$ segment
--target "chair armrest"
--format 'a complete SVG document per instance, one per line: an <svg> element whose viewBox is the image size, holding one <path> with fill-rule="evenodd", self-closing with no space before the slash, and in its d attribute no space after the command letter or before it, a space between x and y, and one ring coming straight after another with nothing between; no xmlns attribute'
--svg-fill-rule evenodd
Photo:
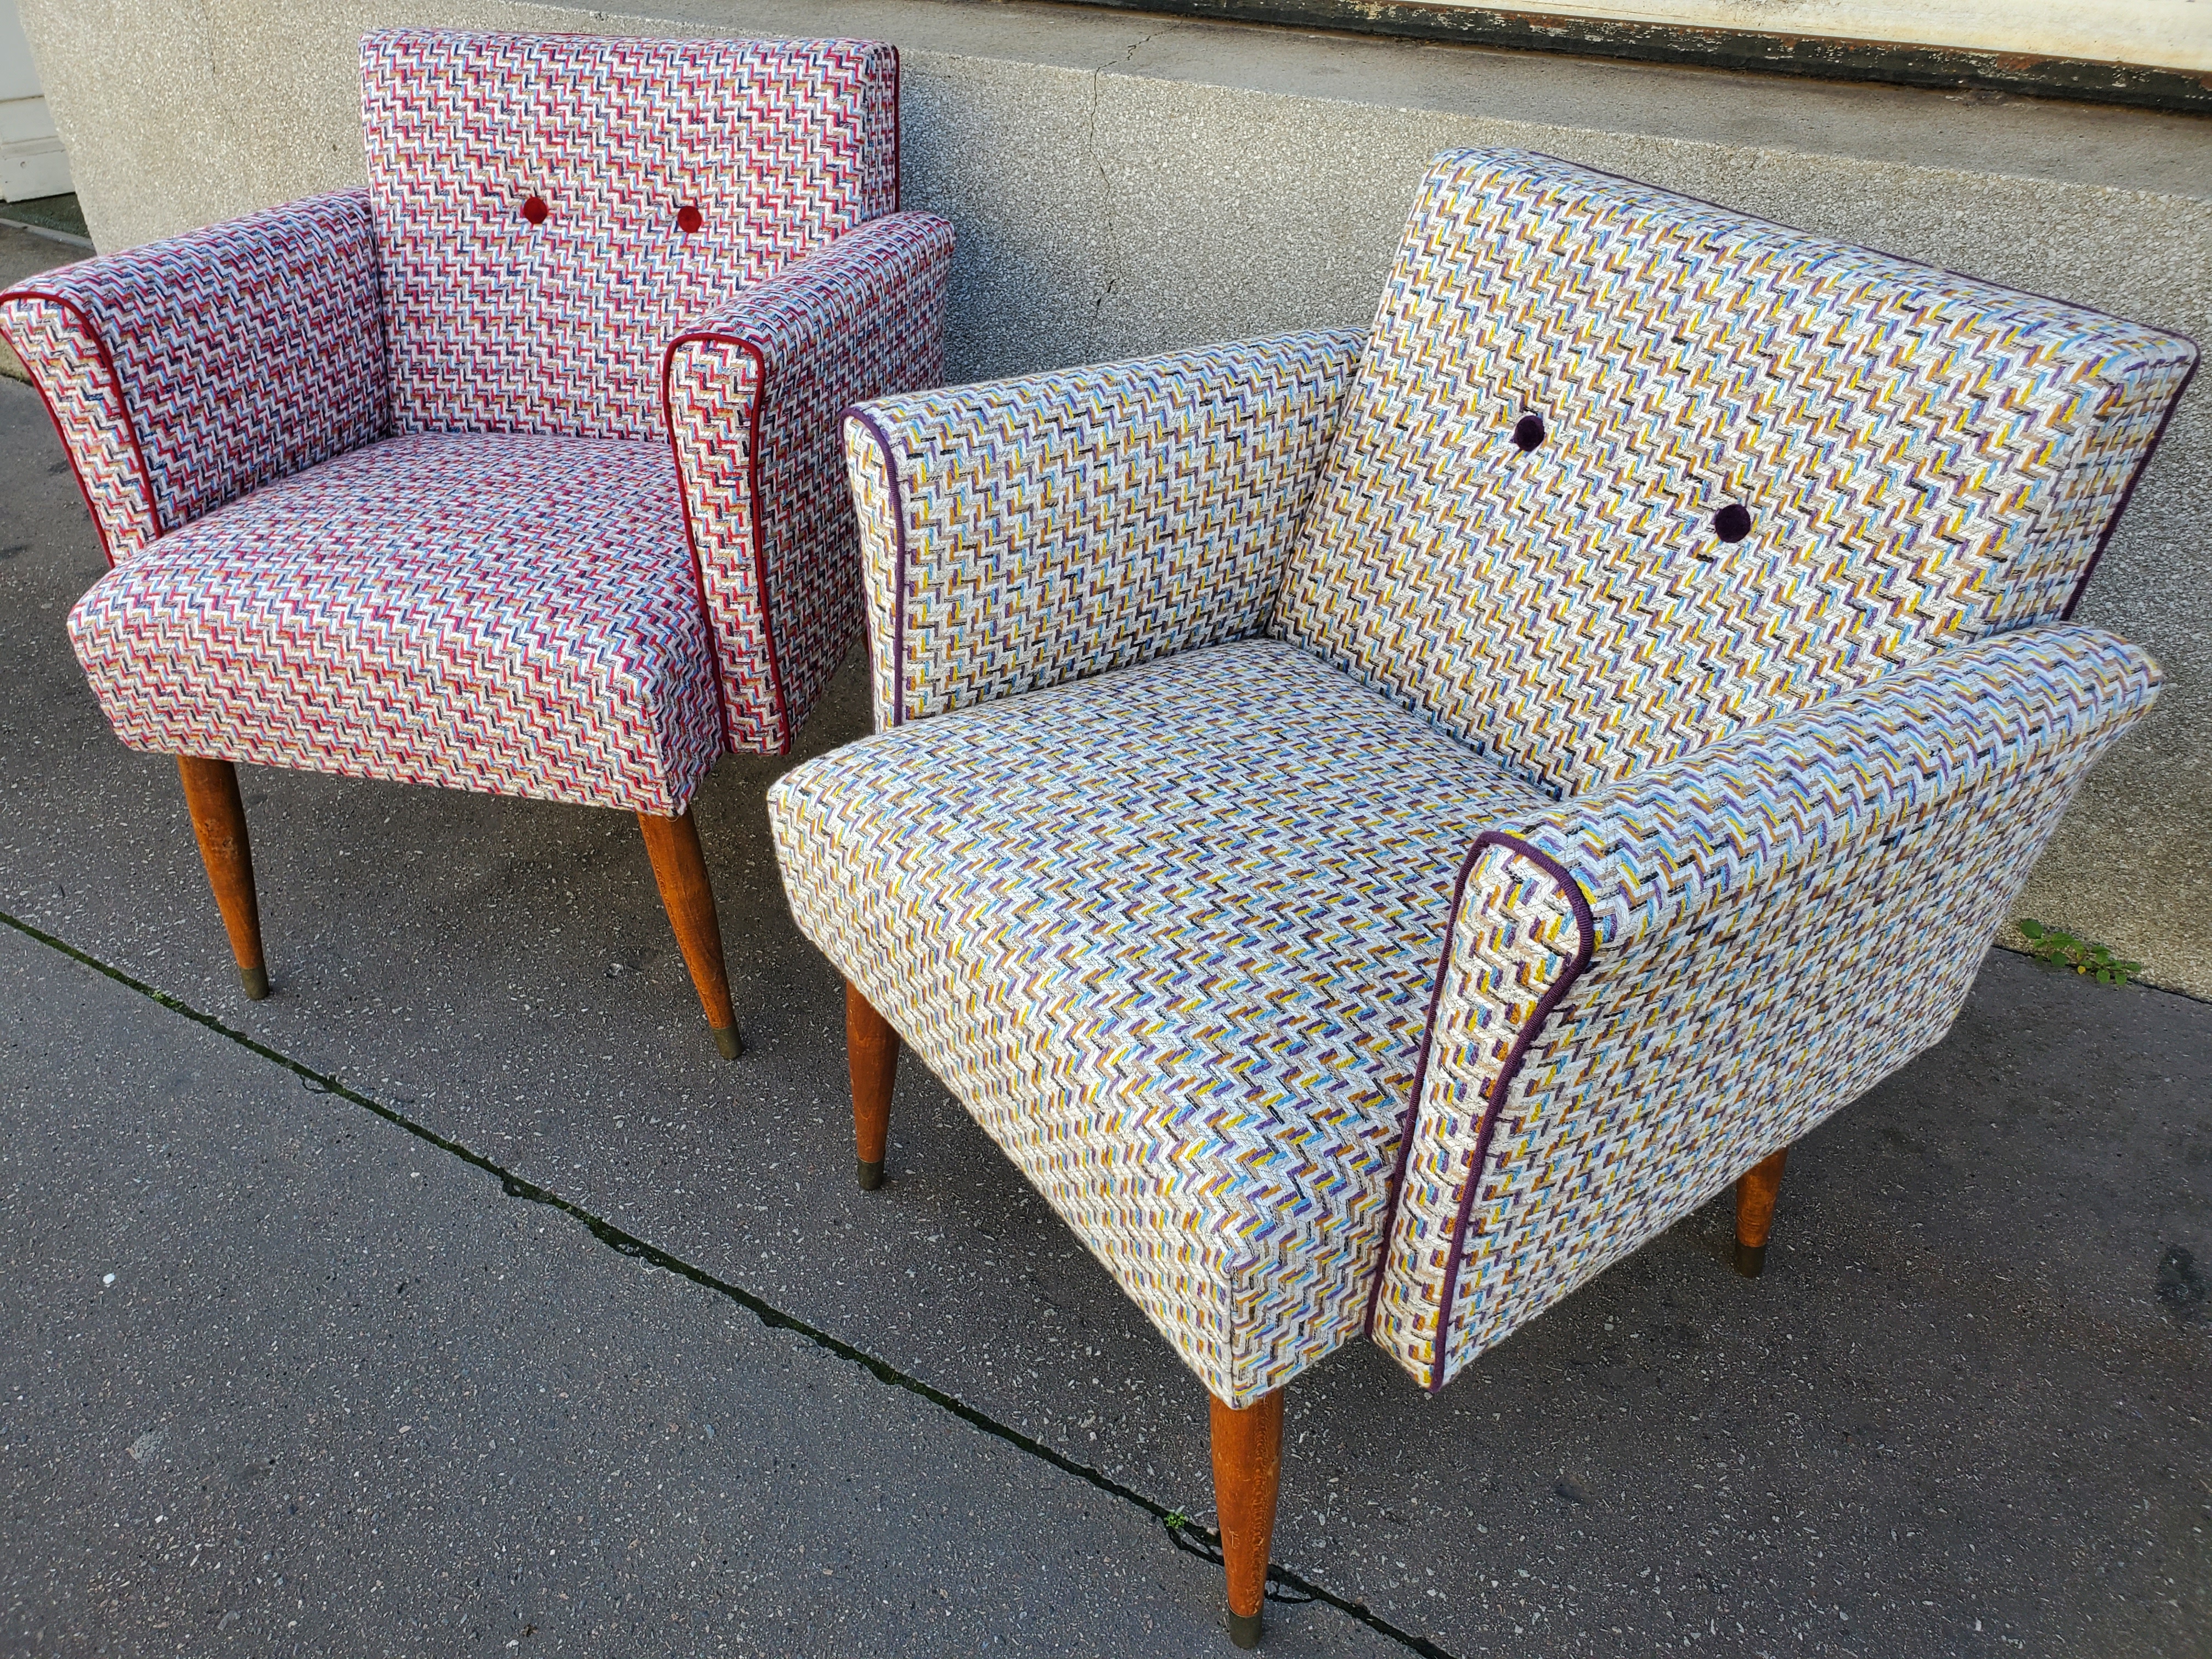
<svg viewBox="0 0 2212 1659"><path fill-rule="evenodd" d="M302 200L179 236L40 274L0 295L0 331L24 362L58 430L112 563L248 490L384 434L391 406L380 284L368 191L354 190Z"/></svg>
<svg viewBox="0 0 2212 1659"><path fill-rule="evenodd" d="M876 719L880 728L1253 633L1267 623L1291 544L1313 495L1363 341L1356 332L1307 332L887 400L848 412L844 435L866 576Z"/></svg>
<svg viewBox="0 0 2212 1659"><path fill-rule="evenodd" d="M734 297L725 309L690 326L668 344L663 364L664 413L680 476L685 520L714 639L729 746L766 753L787 752L794 732L864 625L860 573L852 507L844 486L838 439L840 411L854 401L936 384L940 378L953 228L935 216L900 212L871 221Z"/></svg>
<svg viewBox="0 0 2212 1659"><path fill-rule="evenodd" d="M1370 1322L1370 1335L1428 1387L1439 1387L1478 1352L1707 1200L1747 1170L1940 1039L1955 1018L1996 932L2089 763L2153 702L2159 672L2146 654L2097 630L2052 624L1980 640L1547 812L1513 832L1480 836L1468 857L1436 989Z"/></svg>

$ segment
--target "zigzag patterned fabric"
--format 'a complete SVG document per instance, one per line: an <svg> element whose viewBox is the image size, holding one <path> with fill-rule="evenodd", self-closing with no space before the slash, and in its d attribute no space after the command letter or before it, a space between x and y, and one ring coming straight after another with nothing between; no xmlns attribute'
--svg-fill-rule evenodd
<svg viewBox="0 0 2212 1659"><path fill-rule="evenodd" d="M1477 1354L1678 1220L1946 1034L2001 923L2089 763L2149 708L2159 676L2145 653L2095 629L2034 626L1948 650L1802 712L1763 722L1694 756L1516 822L1510 836L1482 838L1471 854L1440 976L1371 1334L1422 1382L1438 1388Z"/></svg>
<svg viewBox="0 0 2212 1659"><path fill-rule="evenodd" d="M507 435L422 434L386 439L269 486L170 535L109 573L82 598L69 619L71 637L94 690L125 744L136 748L672 815L681 811L721 747L709 645L678 511L672 461L665 444Z"/></svg>
<svg viewBox="0 0 2212 1659"><path fill-rule="evenodd" d="M1262 630L1358 356L1358 334L1314 331L882 401L847 423L847 448L866 571L877 720L881 726Z"/></svg>
<svg viewBox="0 0 2212 1659"><path fill-rule="evenodd" d="M371 183L47 274L0 297L0 323L48 402L113 563L163 556L158 566L94 590L76 623L80 655L117 731L131 745L672 813L725 745L781 753L851 644L863 613L855 531L842 484L836 419L847 402L928 384L940 374L950 228L926 215L897 215L896 53L872 42L652 41L393 31L362 43Z"/></svg>
<svg viewBox="0 0 2212 1659"><path fill-rule="evenodd" d="M2148 328L1808 235L1545 157L1482 150L1443 155L1427 178L1393 272L1310 534L1297 553L1273 631L1309 645L1557 795L1604 785L1984 633L2063 614L2196 359L2189 343Z"/></svg>
<svg viewBox="0 0 2212 1659"><path fill-rule="evenodd" d="M1227 644L900 726L797 767L770 790L771 822L793 915L1002 1146L1217 1396L1240 1404L1278 1386L1360 1331L1452 886L1470 829L1540 808L1541 799L1439 732L1294 646L1256 639Z"/></svg>
<svg viewBox="0 0 2212 1659"><path fill-rule="evenodd" d="M301 201L170 240L41 274L0 295L0 327L33 374L60 432L112 562L135 556L155 538L256 487L381 435L388 429L390 395L375 252L366 191L356 190Z"/></svg>
<svg viewBox="0 0 2212 1659"><path fill-rule="evenodd" d="M1347 392L1352 337L1310 337L865 405L845 428L869 582L878 735L787 773L769 795L781 866L800 924L1011 1154L1219 1399L1249 1404L1364 1328L1430 1386L1941 1036L2081 772L2151 702L2156 671L2121 641L2049 622L2069 603L2192 358L2186 346L2134 325L1848 250L1535 156L1446 156L1421 196L1374 337Z"/></svg>
<svg viewBox="0 0 2212 1659"><path fill-rule="evenodd" d="M933 385L942 377L942 343L954 235L949 223L928 215L896 213L870 222L744 293L733 306L692 323L668 347L665 381L668 428L676 449L703 599L714 621L725 712L732 748L782 753L864 627L857 532L837 435L842 410L861 400Z"/></svg>
<svg viewBox="0 0 2212 1659"><path fill-rule="evenodd" d="M407 31L372 33L362 40L363 118L379 249L389 300L397 429L516 431L611 438L660 436L662 349L677 333L750 288L897 205L896 52L868 41L667 40Z"/></svg>

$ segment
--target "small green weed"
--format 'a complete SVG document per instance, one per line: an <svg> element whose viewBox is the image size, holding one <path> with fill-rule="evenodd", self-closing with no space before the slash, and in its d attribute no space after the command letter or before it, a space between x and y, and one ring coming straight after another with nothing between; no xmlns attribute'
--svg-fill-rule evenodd
<svg viewBox="0 0 2212 1659"><path fill-rule="evenodd" d="M1169 1513L1164 1518L1164 1523L1168 1530L1173 1533L1180 1532L1182 1528L1189 1524L1188 1518L1185 1513L1178 1509Z"/></svg>
<svg viewBox="0 0 2212 1659"><path fill-rule="evenodd" d="M2119 959L2104 945L2087 942L2032 919L2021 919L2017 925L2036 959L2073 969L2077 973L2093 975L2100 983L2124 986L2143 969L2141 963Z"/></svg>

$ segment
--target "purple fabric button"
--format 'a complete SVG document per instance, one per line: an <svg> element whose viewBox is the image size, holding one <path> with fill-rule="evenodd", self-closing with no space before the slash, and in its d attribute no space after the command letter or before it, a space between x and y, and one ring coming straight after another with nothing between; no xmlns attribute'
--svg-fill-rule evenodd
<svg viewBox="0 0 2212 1659"><path fill-rule="evenodd" d="M1547 430L1540 416L1532 412L1522 415L1516 422L1512 432L1512 442L1524 453L1532 451L1544 442Z"/></svg>
<svg viewBox="0 0 2212 1659"><path fill-rule="evenodd" d="M1740 504L1731 503L1723 507L1715 515L1711 524L1714 532L1722 541L1730 544L1741 543L1748 534L1753 522L1748 509Z"/></svg>

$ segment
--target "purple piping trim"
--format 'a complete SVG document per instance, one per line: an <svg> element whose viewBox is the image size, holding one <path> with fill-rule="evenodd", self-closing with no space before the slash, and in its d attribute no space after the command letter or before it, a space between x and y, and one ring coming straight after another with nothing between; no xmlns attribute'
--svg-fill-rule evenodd
<svg viewBox="0 0 2212 1659"><path fill-rule="evenodd" d="M1579 930L1577 951L1564 973L1541 994L1528 1021L1522 1027L1492 1085L1453 1228L1438 1313L1436 1356L1426 1389L1432 1393L1443 1386L1449 1323L1467 1231L1501 1107L1530 1049L1552 1013L1590 964L1595 951L1595 926L1589 903L1578 882L1563 866L1510 832L1487 831L1478 836L1462 864L1455 891L1452 908L1455 926L1467 882L1478 859L1491 846L1504 846L1543 869L1567 896ZM1449 939L1432 994L1383 1228L1385 1261L1371 1285L1364 1330L1370 1337L1412 1145L1412 1134L1432 1048L1436 1018L1444 981L1451 969L1452 953Z"/></svg>
<svg viewBox="0 0 2212 1659"><path fill-rule="evenodd" d="M891 650L893 675L893 692L890 724L894 726L904 723L904 659L903 645L908 557L900 477L894 450L884 430L872 414L857 404L843 410L842 418L859 422L873 435L884 456L893 520L895 553L893 577Z"/></svg>
<svg viewBox="0 0 2212 1659"><path fill-rule="evenodd" d="M2182 399L2196 375L2202 356L2194 356L2172 398L2153 437L2138 462L2105 526L2089 559L2060 614L2059 621L2070 621L2140 481L2160 445ZM2188 341L2194 352L2197 344L2193 339Z"/></svg>
<svg viewBox="0 0 2212 1659"><path fill-rule="evenodd" d="M2063 305L2084 313L2159 331L2197 347L2194 340L2173 331L2060 296L2045 295L1955 270L1869 244L1844 242L1781 221L1769 219L1732 206L1609 171L1570 158L1534 151L1504 152L1533 156L1592 174L1709 207L1747 222L1828 242L1847 250L1873 253L1904 264L1973 283L2001 293L2009 293Z"/></svg>

